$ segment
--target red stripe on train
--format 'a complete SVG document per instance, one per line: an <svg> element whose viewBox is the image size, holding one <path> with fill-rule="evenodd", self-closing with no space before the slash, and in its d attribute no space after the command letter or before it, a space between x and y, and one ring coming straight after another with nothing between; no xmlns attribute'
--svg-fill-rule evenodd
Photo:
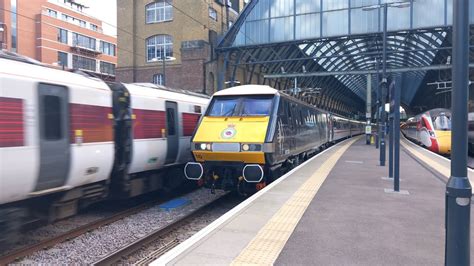
<svg viewBox="0 0 474 266"><path fill-rule="evenodd" d="M133 139L140 139L163 138L162 129L166 129L166 117L164 111L149 110L139 109L133 109L133 113L135 117L133 125Z"/></svg>
<svg viewBox="0 0 474 266"><path fill-rule="evenodd" d="M0 147L9 147L24 146L24 134L23 111L23 99L3 97L0 97Z"/></svg>
<svg viewBox="0 0 474 266"><path fill-rule="evenodd" d="M108 107L78 104L70 104L70 142L75 144L78 137L82 137L82 143L100 142L113 141L113 120L109 116L112 112L112 108ZM76 130L81 130L82 136L76 135Z"/></svg>
<svg viewBox="0 0 474 266"><path fill-rule="evenodd" d="M192 136L193 133L197 125L201 115L200 114L190 113L182 113L183 127L183 136Z"/></svg>

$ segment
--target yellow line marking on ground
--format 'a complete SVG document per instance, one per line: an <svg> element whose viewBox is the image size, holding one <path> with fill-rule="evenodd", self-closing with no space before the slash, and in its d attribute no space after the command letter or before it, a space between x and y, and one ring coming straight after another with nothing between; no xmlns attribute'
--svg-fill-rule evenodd
<svg viewBox="0 0 474 266"><path fill-rule="evenodd" d="M450 164L450 160L448 166L442 165L444 164L439 163L425 155L422 152L418 151L408 143L406 142L410 141L405 139L405 140L400 142L409 152L423 161L429 166L442 175L447 179L449 179L451 174ZM473 183L474 185L474 179L470 176L469 175L470 169L468 169L468 178L472 186ZM429 153L431 153L427 151L423 152ZM420 149L424 149L422 148L420 147ZM473 194L474 196L474 192L473 190Z"/></svg>
<svg viewBox="0 0 474 266"><path fill-rule="evenodd" d="M309 205L323 183L337 162L344 153L360 136L342 146L322 164L318 170L304 183L300 187L291 197L273 216L268 222L257 234L252 240L233 261L231 265L272 265L278 257L283 248Z"/></svg>
<svg viewBox="0 0 474 266"><path fill-rule="evenodd" d="M435 170L447 178L451 177L450 176L450 168L446 167L432 159L418 151L416 149L412 147L404 141L399 142L411 153L423 161Z"/></svg>

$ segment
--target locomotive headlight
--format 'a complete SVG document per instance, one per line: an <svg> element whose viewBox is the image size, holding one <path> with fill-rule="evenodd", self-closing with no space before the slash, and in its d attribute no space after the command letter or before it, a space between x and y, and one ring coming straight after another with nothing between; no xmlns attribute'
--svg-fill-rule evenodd
<svg viewBox="0 0 474 266"><path fill-rule="evenodd" d="M260 144L242 144L241 149L242 147L242 151L262 151L262 145Z"/></svg>
<svg viewBox="0 0 474 266"><path fill-rule="evenodd" d="M204 151L207 150L211 151L212 150L212 146L211 143L195 143L194 145L194 149L196 150L200 150Z"/></svg>

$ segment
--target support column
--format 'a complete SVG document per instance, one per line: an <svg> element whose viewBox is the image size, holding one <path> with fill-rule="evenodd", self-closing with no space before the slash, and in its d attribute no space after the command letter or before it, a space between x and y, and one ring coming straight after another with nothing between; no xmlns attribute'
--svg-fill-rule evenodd
<svg viewBox="0 0 474 266"><path fill-rule="evenodd" d="M394 116L397 111L395 104L396 98L395 100L396 95L394 95L396 89L394 85L394 82L392 81L389 87L389 97L390 109L388 122L389 136L389 172L388 176L389 178L393 178L394 174L394 165L393 167L394 160L393 155L394 157L394 132L396 125L394 121Z"/></svg>
<svg viewBox="0 0 474 266"><path fill-rule="evenodd" d="M393 136L392 142L393 142L392 149L394 149L393 160L393 166L392 166L394 182L394 192L400 192L399 186L400 170L400 112L401 90L401 86L398 87L394 85L394 82L392 82L393 87L392 90L394 93L393 97L394 102L392 124L391 133Z"/></svg>
<svg viewBox="0 0 474 266"><path fill-rule="evenodd" d="M366 122L367 120L366 128L366 145L370 145L371 131L371 119L372 105L371 101L372 91L372 86L371 82L372 78L371 74L367 74L367 80L366 99Z"/></svg>
<svg viewBox="0 0 474 266"><path fill-rule="evenodd" d="M376 78L376 84L375 82L376 90L376 124L377 130L375 144L377 150L379 147L379 137L381 133L380 132L380 110L381 96L380 87L379 82L380 84L379 69L379 63L377 59L377 57L375 61L376 65L376 73L377 71Z"/></svg>
<svg viewBox="0 0 474 266"><path fill-rule="evenodd" d="M387 88L386 67L386 57L387 35L387 11L388 7L386 3L383 6L384 15L383 32L383 59L382 84L382 88L381 99L382 97L381 105L382 109L381 120L382 125L381 128L380 154L380 166L385 166L386 149L385 138L386 115L385 108Z"/></svg>
<svg viewBox="0 0 474 266"><path fill-rule="evenodd" d="M453 80L452 97L452 104L451 165L451 174L446 187L446 208L445 213L446 229L445 252L445 265L470 265L470 215L472 191L471 186L467 177L467 122L468 92L469 71L468 67L469 41L469 0L457 0L453 2L453 23L452 76Z"/></svg>

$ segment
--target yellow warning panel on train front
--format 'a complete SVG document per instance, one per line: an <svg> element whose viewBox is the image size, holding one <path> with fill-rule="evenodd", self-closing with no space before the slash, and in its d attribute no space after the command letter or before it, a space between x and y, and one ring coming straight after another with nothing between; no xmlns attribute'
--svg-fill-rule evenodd
<svg viewBox="0 0 474 266"><path fill-rule="evenodd" d="M264 143L267 131L269 120L269 116L263 116L261 117L204 117L199 126L193 140L195 142L228 142L251 143Z"/></svg>

